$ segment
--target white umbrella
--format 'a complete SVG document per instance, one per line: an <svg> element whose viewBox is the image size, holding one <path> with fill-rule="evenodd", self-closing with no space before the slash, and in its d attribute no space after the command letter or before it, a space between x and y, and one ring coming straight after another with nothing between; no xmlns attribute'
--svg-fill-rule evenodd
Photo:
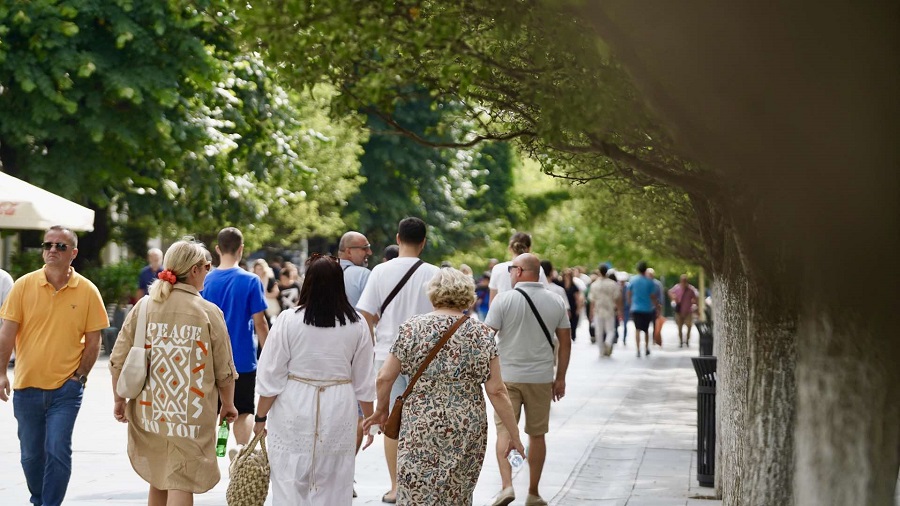
<svg viewBox="0 0 900 506"><path fill-rule="evenodd" d="M44 230L55 225L60 225L76 231L93 231L94 211L33 185L4 173L0 172L0 229L27 229Z"/></svg>

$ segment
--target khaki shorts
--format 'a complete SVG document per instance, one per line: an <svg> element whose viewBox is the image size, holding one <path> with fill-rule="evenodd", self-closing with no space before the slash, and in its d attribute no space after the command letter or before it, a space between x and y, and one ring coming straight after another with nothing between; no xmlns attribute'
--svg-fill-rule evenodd
<svg viewBox="0 0 900 506"><path fill-rule="evenodd" d="M523 405L525 414L525 433L531 436L540 436L546 434L549 430L549 417L552 398L552 383L521 383L505 382L516 419L519 423ZM498 433L508 433L495 411L494 417Z"/></svg>
<svg viewBox="0 0 900 506"><path fill-rule="evenodd" d="M685 315L679 313L675 313L675 321L678 326L685 325L692 325L693 313L689 313Z"/></svg>

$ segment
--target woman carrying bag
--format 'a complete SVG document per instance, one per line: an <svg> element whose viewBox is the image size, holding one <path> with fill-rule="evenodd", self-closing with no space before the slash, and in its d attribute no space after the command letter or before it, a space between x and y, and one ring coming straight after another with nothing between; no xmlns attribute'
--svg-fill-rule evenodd
<svg viewBox="0 0 900 506"><path fill-rule="evenodd" d="M525 454L506 387L501 378L498 351L491 328L464 315L462 311L472 306L475 299L474 279L453 268L442 268L429 284L428 295L435 309L432 313L412 317L399 327L399 336L378 375L376 386L378 394L377 411L364 421L364 431L377 424L383 427L388 421L388 408L395 400L389 399L391 386L400 372L414 377L421 367L421 373L404 400L399 435L397 505L441 505L454 506L472 504L474 488L482 467L485 455L488 423L482 385L498 416L510 434L508 453L514 449ZM443 341L443 346L432 356L431 351ZM433 359L422 367L430 355Z"/></svg>
<svg viewBox="0 0 900 506"><path fill-rule="evenodd" d="M350 505L352 500L357 428L357 402L365 416L371 415L375 396L373 343L368 325L347 300L341 267L336 258L314 254L309 258L297 309L282 312L274 323L260 358L257 373L256 393L260 396L254 433L266 430L274 506L325 506ZM364 448L372 444L373 436L369 436Z"/></svg>
<svg viewBox="0 0 900 506"><path fill-rule="evenodd" d="M199 294L210 268L209 253L202 244L188 240L175 242L166 252L161 271L149 290L149 296L142 299L127 316L109 360L114 392L114 416L117 421L128 424L128 455L134 469L150 486L148 506L180 506L193 504L193 494L206 492L218 483L220 475L216 458L216 428L222 417L232 423L238 414L233 402L235 373L231 347L222 312L213 304L202 299ZM148 346L149 366L146 382L135 398L125 399L117 393L117 385L126 357L136 340ZM137 319L146 319L146 328L138 328ZM220 399L221 411L217 413L217 404Z"/></svg>

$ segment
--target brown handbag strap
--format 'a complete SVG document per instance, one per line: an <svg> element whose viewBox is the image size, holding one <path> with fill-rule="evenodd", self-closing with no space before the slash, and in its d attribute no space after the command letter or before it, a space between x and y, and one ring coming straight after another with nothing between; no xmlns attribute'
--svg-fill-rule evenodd
<svg viewBox="0 0 900 506"><path fill-rule="evenodd" d="M463 315L446 331L442 337L433 347L418 369L414 376L411 379L406 389L402 395L404 400L411 392L416 382L440 350L449 340L462 323L469 319L468 315Z"/></svg>

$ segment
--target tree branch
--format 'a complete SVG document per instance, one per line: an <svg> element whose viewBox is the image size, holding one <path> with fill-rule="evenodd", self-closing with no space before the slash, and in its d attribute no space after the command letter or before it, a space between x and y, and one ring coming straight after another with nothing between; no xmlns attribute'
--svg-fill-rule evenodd
<svg viewBox="0 0 900 506"><path fill-rule="evenodd" d="M392 116L374 108L365 108L366 112L372 113L401 134L411 139L420 144L431 147L440 148L470 148L484 141L507 141L521 137L533 137L537 134L528 130L522 130L498 134L477 135L472 139L466 142L438 142L427 139L408 129L399 124Z"/></svg>

